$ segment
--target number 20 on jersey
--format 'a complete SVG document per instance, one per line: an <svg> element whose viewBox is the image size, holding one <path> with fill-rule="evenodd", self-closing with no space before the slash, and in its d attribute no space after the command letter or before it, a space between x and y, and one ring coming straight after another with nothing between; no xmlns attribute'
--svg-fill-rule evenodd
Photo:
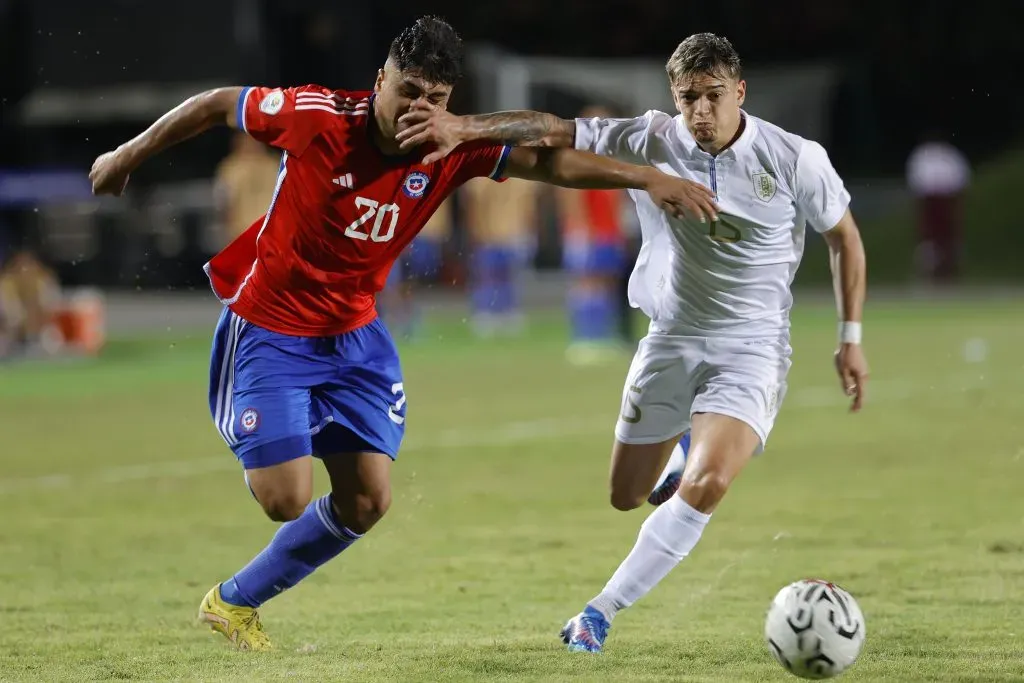
<svg viewBox="0 0 1024 683"><path fill-rule="evenodd" d="M391 240L394 236L399 216L399 206L395 204L381 204L375 200L359 196L355 198L356 208L364 212L345 229L344 234L350 238L364 241L369 239L374 242L386 242ZM367 225L372 219L372 228Z"/></svg>

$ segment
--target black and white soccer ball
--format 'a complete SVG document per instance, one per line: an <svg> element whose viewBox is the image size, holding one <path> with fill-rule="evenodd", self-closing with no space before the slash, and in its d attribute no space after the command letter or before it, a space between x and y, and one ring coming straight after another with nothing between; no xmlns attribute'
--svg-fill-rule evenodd
<svg viewBox="0 0 1024 683"><path fill-rule="evenodd" d="M837 676L854 664L860 654L865 641L865 621L858 603L847 591L829 582L813 579L807 579L790 584L779 591L769 607L765 625L765 636L769 649L777 661L794 675L807 679L824 679Z"/></svg>

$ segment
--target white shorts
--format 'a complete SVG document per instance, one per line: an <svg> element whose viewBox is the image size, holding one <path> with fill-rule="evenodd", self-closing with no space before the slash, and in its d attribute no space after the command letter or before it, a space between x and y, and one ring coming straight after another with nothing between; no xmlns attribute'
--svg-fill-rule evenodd
<svg viewBox="0 0 1024 683"><path fill-rule="evenodd" d="M774 338L716 338L670 335L652 331L640 341L624 386L621 411L616 426L616 437L621 443L642 444L663 442L689 429L692 415L696 413L716 413L736 418L748 424L760 438L759 452L763 450L786 391L786 378L791 364L789 340Z"/></svg>

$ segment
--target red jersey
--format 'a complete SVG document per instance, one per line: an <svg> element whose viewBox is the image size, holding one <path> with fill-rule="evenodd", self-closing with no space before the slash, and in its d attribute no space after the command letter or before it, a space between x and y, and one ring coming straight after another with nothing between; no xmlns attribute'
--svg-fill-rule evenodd
<svg viewBox="0 0 1024 683"><path fill-rule="evenodd" d="M283 150L278 179L266 215L211 259L204 268L219 299L241 318L272 331L295 336L332 336L363 326L376 318L375 294L383 288L392 265L440 205L457 187L477 175L501 180L510 147L489 143L466 143L443 159L428 166L422 165L423 149L401 157L383 155L372 141L373 95L369 92L332 91L315 85L289 89L245 88L240 95L237 113L238 127L260 141Z"/></svg>
<svg viewBox="0 0 1024 683"><path fill-rule="evenodd" d="M622 203L624 199L622 190L581 190L586 225L581 227L587 236L587 242L594 244L616 244L622 241L623 234L621 222Z"/></svg>

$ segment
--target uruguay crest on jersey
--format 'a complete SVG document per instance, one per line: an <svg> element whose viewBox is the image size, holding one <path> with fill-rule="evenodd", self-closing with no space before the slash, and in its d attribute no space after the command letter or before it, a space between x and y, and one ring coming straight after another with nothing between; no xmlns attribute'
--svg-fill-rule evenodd
<svg viewBox="0 0 1024 683"><path fill-rule="evenodd" d="M774 196L776 192L776 184L773 172L764 170L752 173L752 178L755 195L764 202L769 202Z"/></svg>

